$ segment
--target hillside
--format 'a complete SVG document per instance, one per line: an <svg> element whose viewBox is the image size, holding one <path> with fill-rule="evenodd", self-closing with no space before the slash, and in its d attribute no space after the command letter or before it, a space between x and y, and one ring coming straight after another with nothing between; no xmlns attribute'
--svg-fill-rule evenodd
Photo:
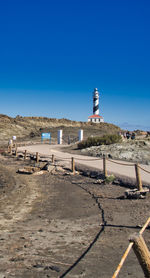
<svg viewBox="0 0 150 278"><path fill-rule="evenodd" d="M0 141L1 143L9 140L14 135L16 135L18 139L25 138L23 139L35 138L39 137L40 139L41 132L51 132L53 138L57 139L57 133L58 129L63 129L63 132L64 136L78 137L77 136L79 128L84 130L84 138L85 138L92 135L98 135L100 136L104 134L112 133L116 133L120 131L120 128L112 124L105 123L97 124L82 122L73 121L66 119L58 119L42 117L26 117L18 116L14 118L10 117L9 116L0 114Z"/></svg>

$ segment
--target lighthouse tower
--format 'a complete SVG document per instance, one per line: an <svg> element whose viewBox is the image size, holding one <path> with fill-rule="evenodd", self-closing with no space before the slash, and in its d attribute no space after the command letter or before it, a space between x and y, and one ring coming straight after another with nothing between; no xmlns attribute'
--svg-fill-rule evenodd
<svg viewBox="0 0 150 278"><path fill-rule="evenodd" d="M104 121L103 117L99 115L99 93L97 88L95 88L93 94L93 115L88 117L88 122L92 122L97 123L104 122Z"/></svg>
<svg viewBox="0 0 150 278"><path fill-rule="evenodd" d="M97 88L95 88L93 94L93 115L99 115L99 93Z"/></svg>

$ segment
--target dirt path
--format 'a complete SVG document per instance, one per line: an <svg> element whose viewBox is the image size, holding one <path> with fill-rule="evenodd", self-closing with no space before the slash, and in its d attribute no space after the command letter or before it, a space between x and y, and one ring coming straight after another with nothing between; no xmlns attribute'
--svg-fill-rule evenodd
<svg viewBox="0 0 150 278"><path fill-rule="evenodd" d="M32 153L38 152L42 155L47 155L52 156L50 155L54 154L57 160L60 160L60 164L64 165L68 165L70 168L70 163L72 155L75 159L76 163L79 163L86 166L101 170L103 169L103 161L96 158L94 158L90 156L78 155L74 154L70 154L66 152L64 152L64 146L55 145L39 144L40 145L35 145L23 147L19 148L19 150L23 150L24 152L25 148L28 152L34 152ZM108 173L115 173L113 174L124 176L135 179L135 168L133 163L127 162L129 163L123 162L126 166L113 163L109 161L107 161L107 167ZM141 170L140 169L141 178L143 182L149 183L150 181L150 173L147 173ZM150 172L150 165L141 165L142 168ZM63 151L60 150L63 148Z"/></svg>
<svg viewBox="0 0 150 278"><path fill-rule="evenodd" d="M60 170L53 175L49 173L39 176L31 176L20 175L15 172L20 168L32 162L28 161L24 161L11 157L7 157L1 161L0 174L0 191L1 195L0 210L0 226L1 230L0 237L0 278L7 278L11 277L20 278L44 278L42 277L61 278L65 277L72 278L96 278L100 277L105 278L111 277L118 264L121 257L128 244L128 238L131 233L139 231L138 225L143 225L149 215L150 207L150 196L145 200L124 200L120 199L126 189L123 186L105 185L96 184L94 179L78 175L72 176ZM132 251L131 252L119 277L123 278L132 277L140 278L144 276L135 256ZM149 230L145 230L144 236L150 248Z"/></svg>

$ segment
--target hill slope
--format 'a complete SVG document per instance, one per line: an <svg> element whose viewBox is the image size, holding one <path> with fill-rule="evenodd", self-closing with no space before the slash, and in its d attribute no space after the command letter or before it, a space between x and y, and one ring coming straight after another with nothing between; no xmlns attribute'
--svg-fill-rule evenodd
<svg viewBox="0 0 150 278"><path fill-rule="evenodd" d="M22 138L26 139L32 137L40 137L42 131L43 132L51 132L53 137L57 138L57 130L59 129L63 129L63 132L65 136L73 136L77 137L79 128L84 130L84 138L85 138L92 135L94 136L98 135L100 136L104 134L113 133L118 133L120 130L120 128L112 124L104 123L97 124L85 122L81 122L73 121L66 119L58 119L42 117L24 117L18 116L14 118L10 117L9 116L0 114L0 141L8 141L14 135L18 136L16 137L18 138Z"/></svg>

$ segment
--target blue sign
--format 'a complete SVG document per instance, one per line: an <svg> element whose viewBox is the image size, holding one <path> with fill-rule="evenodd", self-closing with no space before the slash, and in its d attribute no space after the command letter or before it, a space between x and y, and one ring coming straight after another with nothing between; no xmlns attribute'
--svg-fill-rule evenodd
<svg viewBox="0 0 150 278"><path fill-rule="evenodd" d="M49 133L42 133L41 136L41 141L44 142L42 141L47 139L50 140L50 144L51 142L51 134Z"/></svg>

